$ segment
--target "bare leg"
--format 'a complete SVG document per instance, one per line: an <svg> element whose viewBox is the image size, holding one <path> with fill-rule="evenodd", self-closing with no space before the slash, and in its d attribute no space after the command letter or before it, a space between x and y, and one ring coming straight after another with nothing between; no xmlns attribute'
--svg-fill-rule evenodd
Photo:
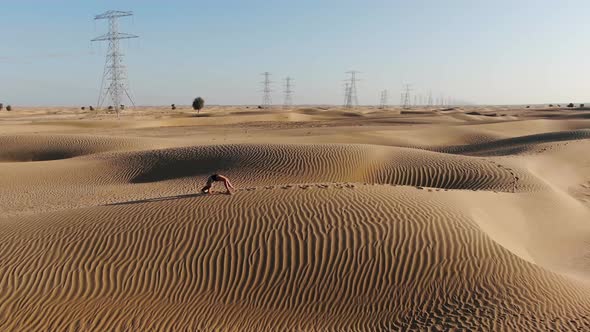
<svg viewBox="0 0 590 332"><path fill-rule="evenodd" d="M227 180L225 180L223 181L228 194L231 194L232 193L230 189L230 187L233 188L233 187L229 181Z"/></svg>

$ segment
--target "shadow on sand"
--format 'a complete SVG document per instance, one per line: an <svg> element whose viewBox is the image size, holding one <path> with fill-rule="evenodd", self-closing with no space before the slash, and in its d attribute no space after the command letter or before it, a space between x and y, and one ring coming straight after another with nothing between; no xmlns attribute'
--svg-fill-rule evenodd
<svg viewBox="0 0 590 332"><path fill-rule="evenodd" d="M152 198L133 201L120 202L116 203L112 203L103 205L104 206L114 206L121 205L136 204L154 202L173 200L189 198L202 196L225 195L227 193L219 192L212 192L208 194L200 193L188 194L172 196Z"/></svg>

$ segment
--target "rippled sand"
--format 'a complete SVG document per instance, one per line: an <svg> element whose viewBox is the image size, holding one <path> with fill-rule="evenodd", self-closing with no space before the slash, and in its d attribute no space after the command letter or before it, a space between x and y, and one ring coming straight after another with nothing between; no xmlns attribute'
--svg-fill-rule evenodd
<svg viewBox="0 0 590 332"><path fill-rule="evenodd" d="M314 107L285 110L255 110L242 107L210 107L197 117L189 110L171 111L154 107L124 112L122 119L65 108L17 109L0 115L0 331L56 331L317 330L358 331L409 330L590 330L590 112L583 110L531 109L488 107L447 109L381 110L367 107L352 111L331 107ZM216 183L210 196L198 191L212 173L227 175L238 189L230 196Z"/></svg>

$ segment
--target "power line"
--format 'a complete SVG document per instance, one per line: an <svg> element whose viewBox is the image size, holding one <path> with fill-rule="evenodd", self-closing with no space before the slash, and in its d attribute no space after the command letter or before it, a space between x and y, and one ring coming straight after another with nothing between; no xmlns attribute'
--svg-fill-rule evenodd
<svg viewBox="0 0 590 332"><path fill-rule="evenodd" d="M271 74L269 72L265 72L261 74L264 75L264 79L262 83L263 85L263 96L262 107L266 109L271 108L272 104L271 91L272 93L270 77Z"/></svg>
<svg viewBox="0 0 590 332"><path fill-rule="evenodd" d="M139 36L118 32L118 18L128 16L132 16L134 12L128 11L127 12L111 10L95 16L95 20L107 19L109 26L109 32L101 36L95 38L91 40L92 42L103 41L108 41L108 50L106 56L105 65L103 75L101 82L101 89L97 104L97 109L99 109L108 95L110 98L117 113L119 117L119 110L123 107L122 100L126 96L134 107L135 105L128 88L127 83L126 67L123 64L123 58L124 54L120 51L119 40L137 38ZM105 88L106 81L109 82L107 87Z"/></svg>
<svg viewBox="0 0 590 332"><path fill-rule="evenodd" d="M356 83L359 81L356 76L359 72L354 70L345 72L351 76L346 80L347 84L345 90L345 108L352 108L358 105L358 100Z"/></svg>
<svg viewBox="0 0 590 332"><path fill-rule="evenodd" d="M292 83L293 79L291 77L287 77L285 78L284 93L284 108L288 108L292 106L293 102L292 99L292 95L293 91L292 88L293 87Z"/></svg>

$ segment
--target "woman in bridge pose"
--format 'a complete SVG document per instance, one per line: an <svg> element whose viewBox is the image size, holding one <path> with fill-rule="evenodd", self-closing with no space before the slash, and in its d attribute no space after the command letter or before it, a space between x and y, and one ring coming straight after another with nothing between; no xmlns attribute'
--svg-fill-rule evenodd
<svg viewBox="0 0 590 332"><path fill-rule="evenodd" d="M222 175L218 174L212 174L208 179L205 186L200 190L205 194L209 194L212 186L213 182L223 182L227 190L227 194L232 194L232 192L229 188L234 189L236 188L233 186L228 178Z"/></svg>

